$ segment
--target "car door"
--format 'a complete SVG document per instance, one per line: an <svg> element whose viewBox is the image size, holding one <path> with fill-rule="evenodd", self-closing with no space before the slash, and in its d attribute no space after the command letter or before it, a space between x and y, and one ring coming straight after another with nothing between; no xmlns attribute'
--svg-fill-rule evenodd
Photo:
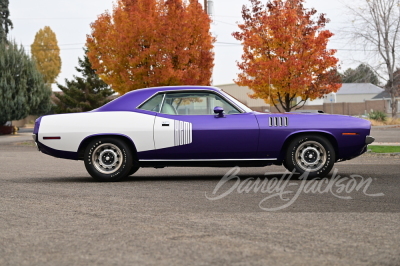
<svg viewBox="0 0 400 266"><path fill-rule="evenodd" d="M208 91L189 91L187 92L174 92L166 93L160 110L155 119L154 130L154 137L155 149L151 156L154 159L177 160L212 160L237 159L241 160L257 158L257 154L259 134L259 128L258 123L253 113L243 113L235 106L222 96L216 93ZM222 107L226 113L221 116L214 114L214 109L217 106Z"/></svg>

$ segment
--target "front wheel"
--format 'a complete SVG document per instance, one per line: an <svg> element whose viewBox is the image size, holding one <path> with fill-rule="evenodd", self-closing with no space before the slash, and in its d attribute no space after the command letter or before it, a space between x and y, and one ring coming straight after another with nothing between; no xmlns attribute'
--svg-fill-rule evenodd
<svg viewBox="0 0 400 266"><path fill-rule="evenodd" d="M85 150L84 160L87 171L93 178L99 181L104 181L108 182L117 181L129 174L133 160L132 154L127 144L122 140L115 138L106 137L96 139L89 143Z"/></svg>
<svg viewBox="0 0 400 266"><path fill-rule="evenodd" d="M129 176L132 175L138 171L140 167L136 164L134 163L131 167L131 168L128 174Z"/></svg>
<svg viewBox="0 0 400 266"><path fill-rule="evenodd" d="M289 145L285 158L285 166L289 171L293 171L293 169L298 173L303 174L308 171L307 176L311 178L316 177L323 177L331 171L335 161L335 151L331 143L325 137L314 135L304 135L294 139Z"/></svg>

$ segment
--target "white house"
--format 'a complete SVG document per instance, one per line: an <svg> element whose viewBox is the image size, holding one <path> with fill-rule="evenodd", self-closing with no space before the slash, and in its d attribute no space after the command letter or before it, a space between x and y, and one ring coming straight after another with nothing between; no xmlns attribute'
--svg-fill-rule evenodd
<svg viewBox="0 0 400 266"><path fill-rule="evenodd" d="M373 100L382 99L382 97L376 98L377 95L381 95L385 90L373 84L367 83L344 83L340 89L335 93L331 93L326 95L322 98L313 100L312 101L308 100L305 105L317 105L321 106L325 103L341 103L345 102L350 103L358 103L363 102L369 100ZM263 111L270 110L270 105L266 103L261 99L252 99L247 95L253 92L247 87L240 87L235 84L225 84L223 85L217 85L217 86L251 108L254 107L262 107ZM388 106L385 110L389 110Z"/></svg>
<svg viewBox="0 0 400 266"><path fill-rule="evenodd" d="M262 99L253 99L248 96L248 94L252 94L254 92L251 90L246 86L247 87L241 87L234 83L232 84L217 85L214 87L217 87L234 97L244 104L251 108L254 107L266 106L266 109L269 109L269 104L265 103L266 102Z"/></svg>
<svg viewBox="0 0 400 266"><path fill-rule="evenodd" d="M385 100L385 108L387 113L391 113L392 112L391 101L391 95L386 91L382 91L382 92L378 94L374 97L371 99L376 100ZM397 107L397 113L400 113L400 97L396 97L396 98L398 102Z"/></svg>
<svg viewBox="0 0 400 266"><path fill-rule="evenodd" d="M383 92L384 89L370 83L343 83L341 88L335 93L331 93L324 96L324 98L312 100L313 101L307 101L305 105L321 105L324 103L328 103L333 102L331 103L354 102L363 102L367 100L371 100L377 95Z"/></svg>

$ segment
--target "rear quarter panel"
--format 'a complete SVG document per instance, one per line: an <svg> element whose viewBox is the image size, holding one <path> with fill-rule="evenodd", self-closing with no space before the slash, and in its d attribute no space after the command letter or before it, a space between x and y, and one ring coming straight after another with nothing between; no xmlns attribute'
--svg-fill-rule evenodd
<svg viewBox="0 0 400 266"><path fill-rule="evenodd" d="M142 151L154 149L153 132L153 125L155 116L147 114L131 112L88 112L84 113L80 113L53 115L45 116L41 118L40 125L38 132L38 141L51 148L57 150L73 152L77 152L82 141L89 136L98 135L122 135L131 139L134 143L138 151ZM46 140L42 137L51 137L53 136L60 136L60 140Z"/></svg>
<svg viewBox="0 0 400 266"><path fill-rule="evenodd" d="M259 114L256 116L258 120L260 128L259 151L262 155L269 157L278 158L278 160L282 160L285 153L284 146L285 142L290 140L291 138L300 134L311 134L315 133L328 135L335 139L337 143L332 143L335 147L337 151L336 160L348 159L359 155L365 146L365 138L370 132L370 122L365 120L348 116L321 114L297 114L286 113L282 114ZM287 126L277 125L270 125L270 117L287 117L288 121ZM343 135L343 133L356 133L359 135Z"/></svg>

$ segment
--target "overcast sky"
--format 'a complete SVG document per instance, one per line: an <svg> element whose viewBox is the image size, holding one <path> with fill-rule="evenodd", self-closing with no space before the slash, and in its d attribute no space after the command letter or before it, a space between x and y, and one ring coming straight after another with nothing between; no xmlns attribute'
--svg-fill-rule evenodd
<svg viewBox="0 0 400 266"><path fill-rule="evenodd" d="M95 21L98 15L108 10L112 10L114 0L71 0L65 1L43 0L11 0L9 8L11 13L10 18L15 26L10 35L17 43L24 45L25 49L29 51L37 31L45 26L49 26L56 34L59 46L61 50L62 70L56 82L63 84L65 78L70 79L78 73L74 70L78 63L78 57L82 57L87 34L91 33L90 23ZM248 0L214 0L214 21L211 31L217 39L215 46L215 64L213 76L213 84L218 85L232 83L239 72L235 62L240 60L242 49L240 45L230 34L238 29L236 22L241 22L241 9L244 4L248 4ZM313 7L320 13L325 13L331 20L327 27L335 34L330 43L329 48L338 49L337 57L339 58L343 70L349 67L357 66L364 56L362 52L356 52L357 48L352 46L344 37L343 30L351 19L347 12L342 0L306 0L306 7ZM267 1L262 0L263 4Z"/></svg>

